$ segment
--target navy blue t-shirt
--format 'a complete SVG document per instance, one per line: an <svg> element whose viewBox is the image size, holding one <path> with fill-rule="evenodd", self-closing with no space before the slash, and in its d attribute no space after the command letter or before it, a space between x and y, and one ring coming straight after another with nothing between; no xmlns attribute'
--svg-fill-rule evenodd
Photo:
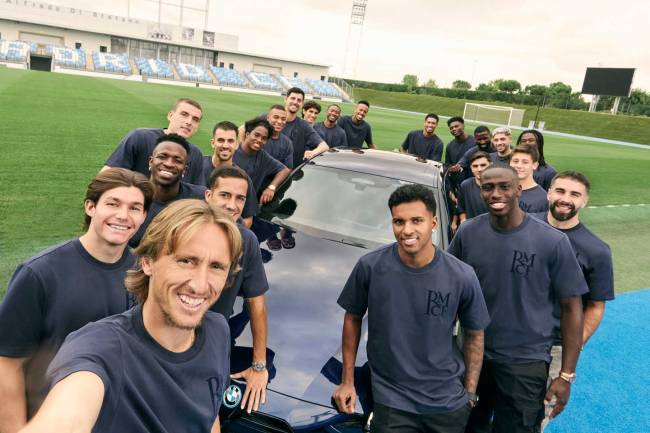
<svg viewBox="0 0 650 433"><path fill-rule="evenodd" d="M533 213L544 212L548 210L548 200L547 193L541 186L537 185L535 187L528 189L522 190L519 202L519 207L527 213Z"/></svg>
<svg viewBox="0 0 650 433"><path fill-rule="evenodd" d="M162 128L140 128L129 132L122 140L105 163L106 166L124 168L139 172L149 178L150 174L149 167L149 160L155 147L156 140L165 133ZM202 152L198 147L190 143L190 152L187 159L187 167L183 179L186 182L194 184L200 184L202 175Z"/></svg>
<svg viewBox="0 0 650 433"><path fill-rule="evenodd" d="M510 231L499 230L490 223L489 214L483 214L461 224L448 249L450 253L473 267L479 279L492 321L485 331L485 358L499 362L524 362L536 360L550 361L550 349L553 342L554 323L553 308L558 299L582 295L589 291L567 236L539 220L526 214L521 225Z"/></svg>
<svg viewBox="0 0 650 433"><path fill-rule="evenodd" d="M440 138L435 134L429 137L425 137L422 130L414 130L408 133L402 145L402 149L406 150L410 154L416 155L421 158L428 159L441 162L444 144Z"/></svg>
<svg viewBox="0 0 650 433"><path fill-rule="evenodd" d="M266 178L275 175L287 167L264 151L259 151L251 155L246 154L239 146L233 157L234 163L248 174L251 179L257 198L261 195L263 185Z"/></svg>
<svg viewBox="0 0 650 433"><path fill-rule="evenodd" d="M459 188L458 195L457 212L458 214L465 213L468 219L487 212L488 210L486 205L480 194L480 187L476 184L476 180L472 177L467 179L462 182Z"/></svg>
<svg viewBox="0 0 650 433"><path fill-rule="evenodd" d="M567 229L557 229L567 235L575 254L589 289L588 293L583 296L583 302L588 300L599 301L609 301L615 299L612 252L609 246L580 222L577 226ZM559 306L556 306L556 340L561 340L559 325L560 313ZM548 212L532 214L543 221L548 223Z"/></svg>
<svg viewBox="0 0 650 433"><path fill-rule="evenodd" d="M205 200L205 195L206 187L199 185L195 185L183 182L180 183L178 196L173 200L164 203L154 200L152 202L145 219L139 230L136 233L129 241L129 245L133 248L138 246L148 226L155 217L172 202L183 199L196 199Z"/></svg>
<svg viewBox="0 0 650 433"><path fill-rule="evenodd" d="M269 137L267 142L263 150L290 169L293 167L293 146L290 138L285 135L281 134L278 138Z"/></svg>
<svg viewBox="0 0 650 433"><path fill-rule="evenodd" d="M102 380L104 387L104 397L100 412L92 432L137 432L160 433L185 432L210 432L218 413L222 397L229 380L230 335L227 323L223 316L208 311L200 327L196 329L196 337L192 346L185 352L177 353L169 351L156 342L144 327L141 306L139 305L126 312L87 325L69 336L48 369L48 380L52 386L74 373L82 371L92 372Z"/></svg>
<svg viewBox="0 0 650 433"><path fill-rule="evenodd" d="M13 274L6 294L0 306L0 357L29 357L25 367L25 384L29 416L33 415L41 404L47 392L45 374L47 367L68 334L79 329L88 323L108 316L126 311L131 305L131 298L123 285L126 271L132 267L135 260L127 247L118 262L110 264L99 261L89 254L79 240L75 239L48 249L22 263Z"/></svg>
<svg viewBox="0 0 650 433"><path fill-rule="evenodd" d="M347 139L345 131L341 127L336 124L331 128L326 127L323 122L319 122L314 125L314 129L328 145L330 148L339 147L347 147Z"/></svg>
<svg viewBox="0 0 650 433"><path fill-rule="evenodd" d="M290 139L293 147L292 166L286 166L291 169L292 169L301 164L304 160L304 155L305 151L314 149L323 141L320 136L309 123L300 117L296 117L293 121L287 121L282 133ZM267 120L267 113L263 113L257 118Z"/></svg>
<svg viewBox="0 0 650 433"><path fill-rule="evenodd" d="M372 375L373 398L377 402L390 407L413 413L439 413L457 410L468 402L462 380L465 370L463 356L453 340L453 329L457 316L465 328L479 330L485 328L490 320L477 278L471 268L443 251L436 249L433 261L420 269L407 267L399 257L397 244L393 243L364 255L355 266L338 300L339 305L352 314L363 316L368 312L368 334L367 353Z"/></svg>
<svg viewBox="0 0 650 433"><path fill-rule="evenodd" d="M249 177L248 185L248 189L246 197L246 202L242 211L241 218L247 218L257 215L259 205L257 199L252 183ZM203 156L202 172L203 174L202 181L199 185L205 186L207 189L209 185L210 176L215 168L212 162L212 156ZM237 167L234 163L233 166Z"/></svg>
<svg viewBox="0 0 650 433"><path fill-rule="evenodd" d="M216 302L211 308L212 311L222 314L228 319L231 315L233 311L233 307L237 296L245 298L251 298L259 296L265 293L269 288L263 264L259 243L255 234L250 230L239 224L238 225L243 241L243 253L240 263L241 270L231 278L233 282L224 288L220 296Z"/></svg>
<svg viewBox="0 0 650 433"><path fill-rule="evenodd" d="M449 165L453 165L459 162L462 156L470 149L476 146L475 138L471 135L468 135L466 141L460 141L456 138L453 139L447 144L445 152L445 164Z"/></svg>
<svg viewBox="0 0 650 433"><path fill-rule="evenodd" d="M556 169L548 164L544 166L540 165L533 173L533 177L536 183L538 183L544 190L548 191L552 180L557 173Z"/></svg>
<svg viewBox="0 0 650 433"><path fill-rule="evenodd" d="M345 132L347 140L347 146L351 148L362 148L365 141L369 145L373 145L371 126L364 120L358 123L354 123L351 116L341 116L337 122L337 123Z"/></svg>
<svg viewBox="0 0 650 433"><path fill-rule="evenodd" d="M509 166L510 161L512 153L506 156L501 156L496 152L490 152L489 155L491 159L493 164L498 166L501 165L505 165Z"/></svg>
<svg viewBox="0 0 650 433"><path fill-rule="evenodd" d="M465 153L460 159L458 163L465 169L469 168L470 164L470 159L473 154L478 151L481 150L478 145L477 145L465 151ZM491 143L487 150L483 150L489 155L494 152L495 154L496 152L494 148Z"/></svg>

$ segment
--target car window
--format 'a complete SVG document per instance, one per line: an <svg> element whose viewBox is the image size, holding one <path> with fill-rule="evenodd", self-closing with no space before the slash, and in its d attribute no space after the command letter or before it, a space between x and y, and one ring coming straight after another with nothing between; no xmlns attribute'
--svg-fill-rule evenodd
<svg viewBox="0 0 650 433"><path fill-rule="evenodd" d="M400 180L358 172L314 165L307 165L294 173L288 187L283 186L278 195L279 200L270 208L263 209L262 215L279 224L332 240L370 248L389 243L394 242L390 212L387 205L390 194L398 187L409 183ZM441 237L439 227L434 234L434 242L437 246Z"/></svg>

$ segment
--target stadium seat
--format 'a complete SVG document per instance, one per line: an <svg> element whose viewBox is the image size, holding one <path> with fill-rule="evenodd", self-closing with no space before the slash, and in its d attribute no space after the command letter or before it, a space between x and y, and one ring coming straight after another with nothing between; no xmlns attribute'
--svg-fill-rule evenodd
<svg viewBox="0 0 650 433"><path fill-rule="evenodd" d="M138 58L136 61L138 67L141 75L146 76L158 78L164 78L168 79L173 78L173 73L170 66L167 62L157 59Z"/></svg>
<svg viewBox="0 0 650 433"><path fill-rule="evenodd" d="M102 71L126 74L131 74L132 70L127 55L123 54L117 54L92 52L92 57L95 71Z"/></svg>
<svg viewBox="0 0 650 433"><path fill-rule="evenodd" d="M195 65L191 64L179 63L175 63L175 65L180 77L182 80L203 82L208 83L212 83L213 81L205 70L200 66Z"/></svg>
<svg viewBox="0 0 650 433"><path fill-rule="evenodd" d="M0 40L0 60L12 62L24 63L27 62L28 55L31 48L29 44L25 42L19 41L14 41Z"/></svg>
<svg viewBox="0 0 650 433"><path fill-rule="evenodd" d="M292 78L283 76L279 76L278 78L281 83L287 88L295 87L299 88L305 92L311 94L315 93L311 86L307 84L301 79L296 77Z"/></svg>
<svg viewBox="0 0 650 433"><path fill-rule="evenodd" d="M278 91L282 91L283 89L280 83L274 78L269 74L261 72L249 72L247 75L250 80L253 84L255 88L260 89Z"/></svg>
<svg viewBox="0 0 650 433"><path fill-rule="evenodd" d="M66 47L54 46L48 46L48 50L45 51L51 51L55 67L56 66L77 69L86 69L86 54L84 49L71 49Z"/></svg>
<svg viewBox="0 0 650 433"><path fill-rule="evenodd" d="M216 67L211 64L210 68L220 84L228 86L243 87L248 87L248 83L244 77L239 71L232 69L227 69L220 67Z"/></svg>
<svg viewBox="0 0 650 433"><path fill-rule="evenodd" d="M306 79L306 82L314 89L315 93L322 96L331 97L342 98L342 95L331 83L324 81L312 79Z"/></svg>

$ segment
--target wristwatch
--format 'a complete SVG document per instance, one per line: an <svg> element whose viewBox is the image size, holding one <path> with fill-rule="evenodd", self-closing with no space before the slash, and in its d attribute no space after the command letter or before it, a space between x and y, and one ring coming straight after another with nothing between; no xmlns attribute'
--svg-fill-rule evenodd
<svg viewBox="0 0 650 433"><path fill-rule="evenodd" d="M561 378L570 384L572 384L575 382L576 378L576 373L569 373L563 372L561 371L559 375L560 379Z"/></svg>
<svg viewBox="0 0 650 433"><path fill-rule="evenodd" d="M470 405L473 409L477 405L479 398L477 394L468 392L469 402Z"/></svg>
<svg viewBox="0 0 650 433"><path fill-rule="evenodd" d="M258 372L263 372L267 368L265 362L255 362L255 360L252 364L251 368L255 371Z"/></svg>
<svg viewBox="0 0 650 433"><path fill-rule="evenodd" d="M267 186L267 188L273 191L276 191L276 189L275 185L271 184Z"/></svg>

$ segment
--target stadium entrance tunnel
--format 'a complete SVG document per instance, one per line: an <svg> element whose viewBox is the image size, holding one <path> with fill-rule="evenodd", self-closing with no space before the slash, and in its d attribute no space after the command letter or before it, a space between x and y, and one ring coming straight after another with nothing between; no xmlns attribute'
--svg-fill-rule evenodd
<svg viewBox="0 0 650 433"><path fill-rule="evenodd" d="M52 57L49 57L32 55L30 57L30 69L35 70L51 72L52 68Z"/></svg>

